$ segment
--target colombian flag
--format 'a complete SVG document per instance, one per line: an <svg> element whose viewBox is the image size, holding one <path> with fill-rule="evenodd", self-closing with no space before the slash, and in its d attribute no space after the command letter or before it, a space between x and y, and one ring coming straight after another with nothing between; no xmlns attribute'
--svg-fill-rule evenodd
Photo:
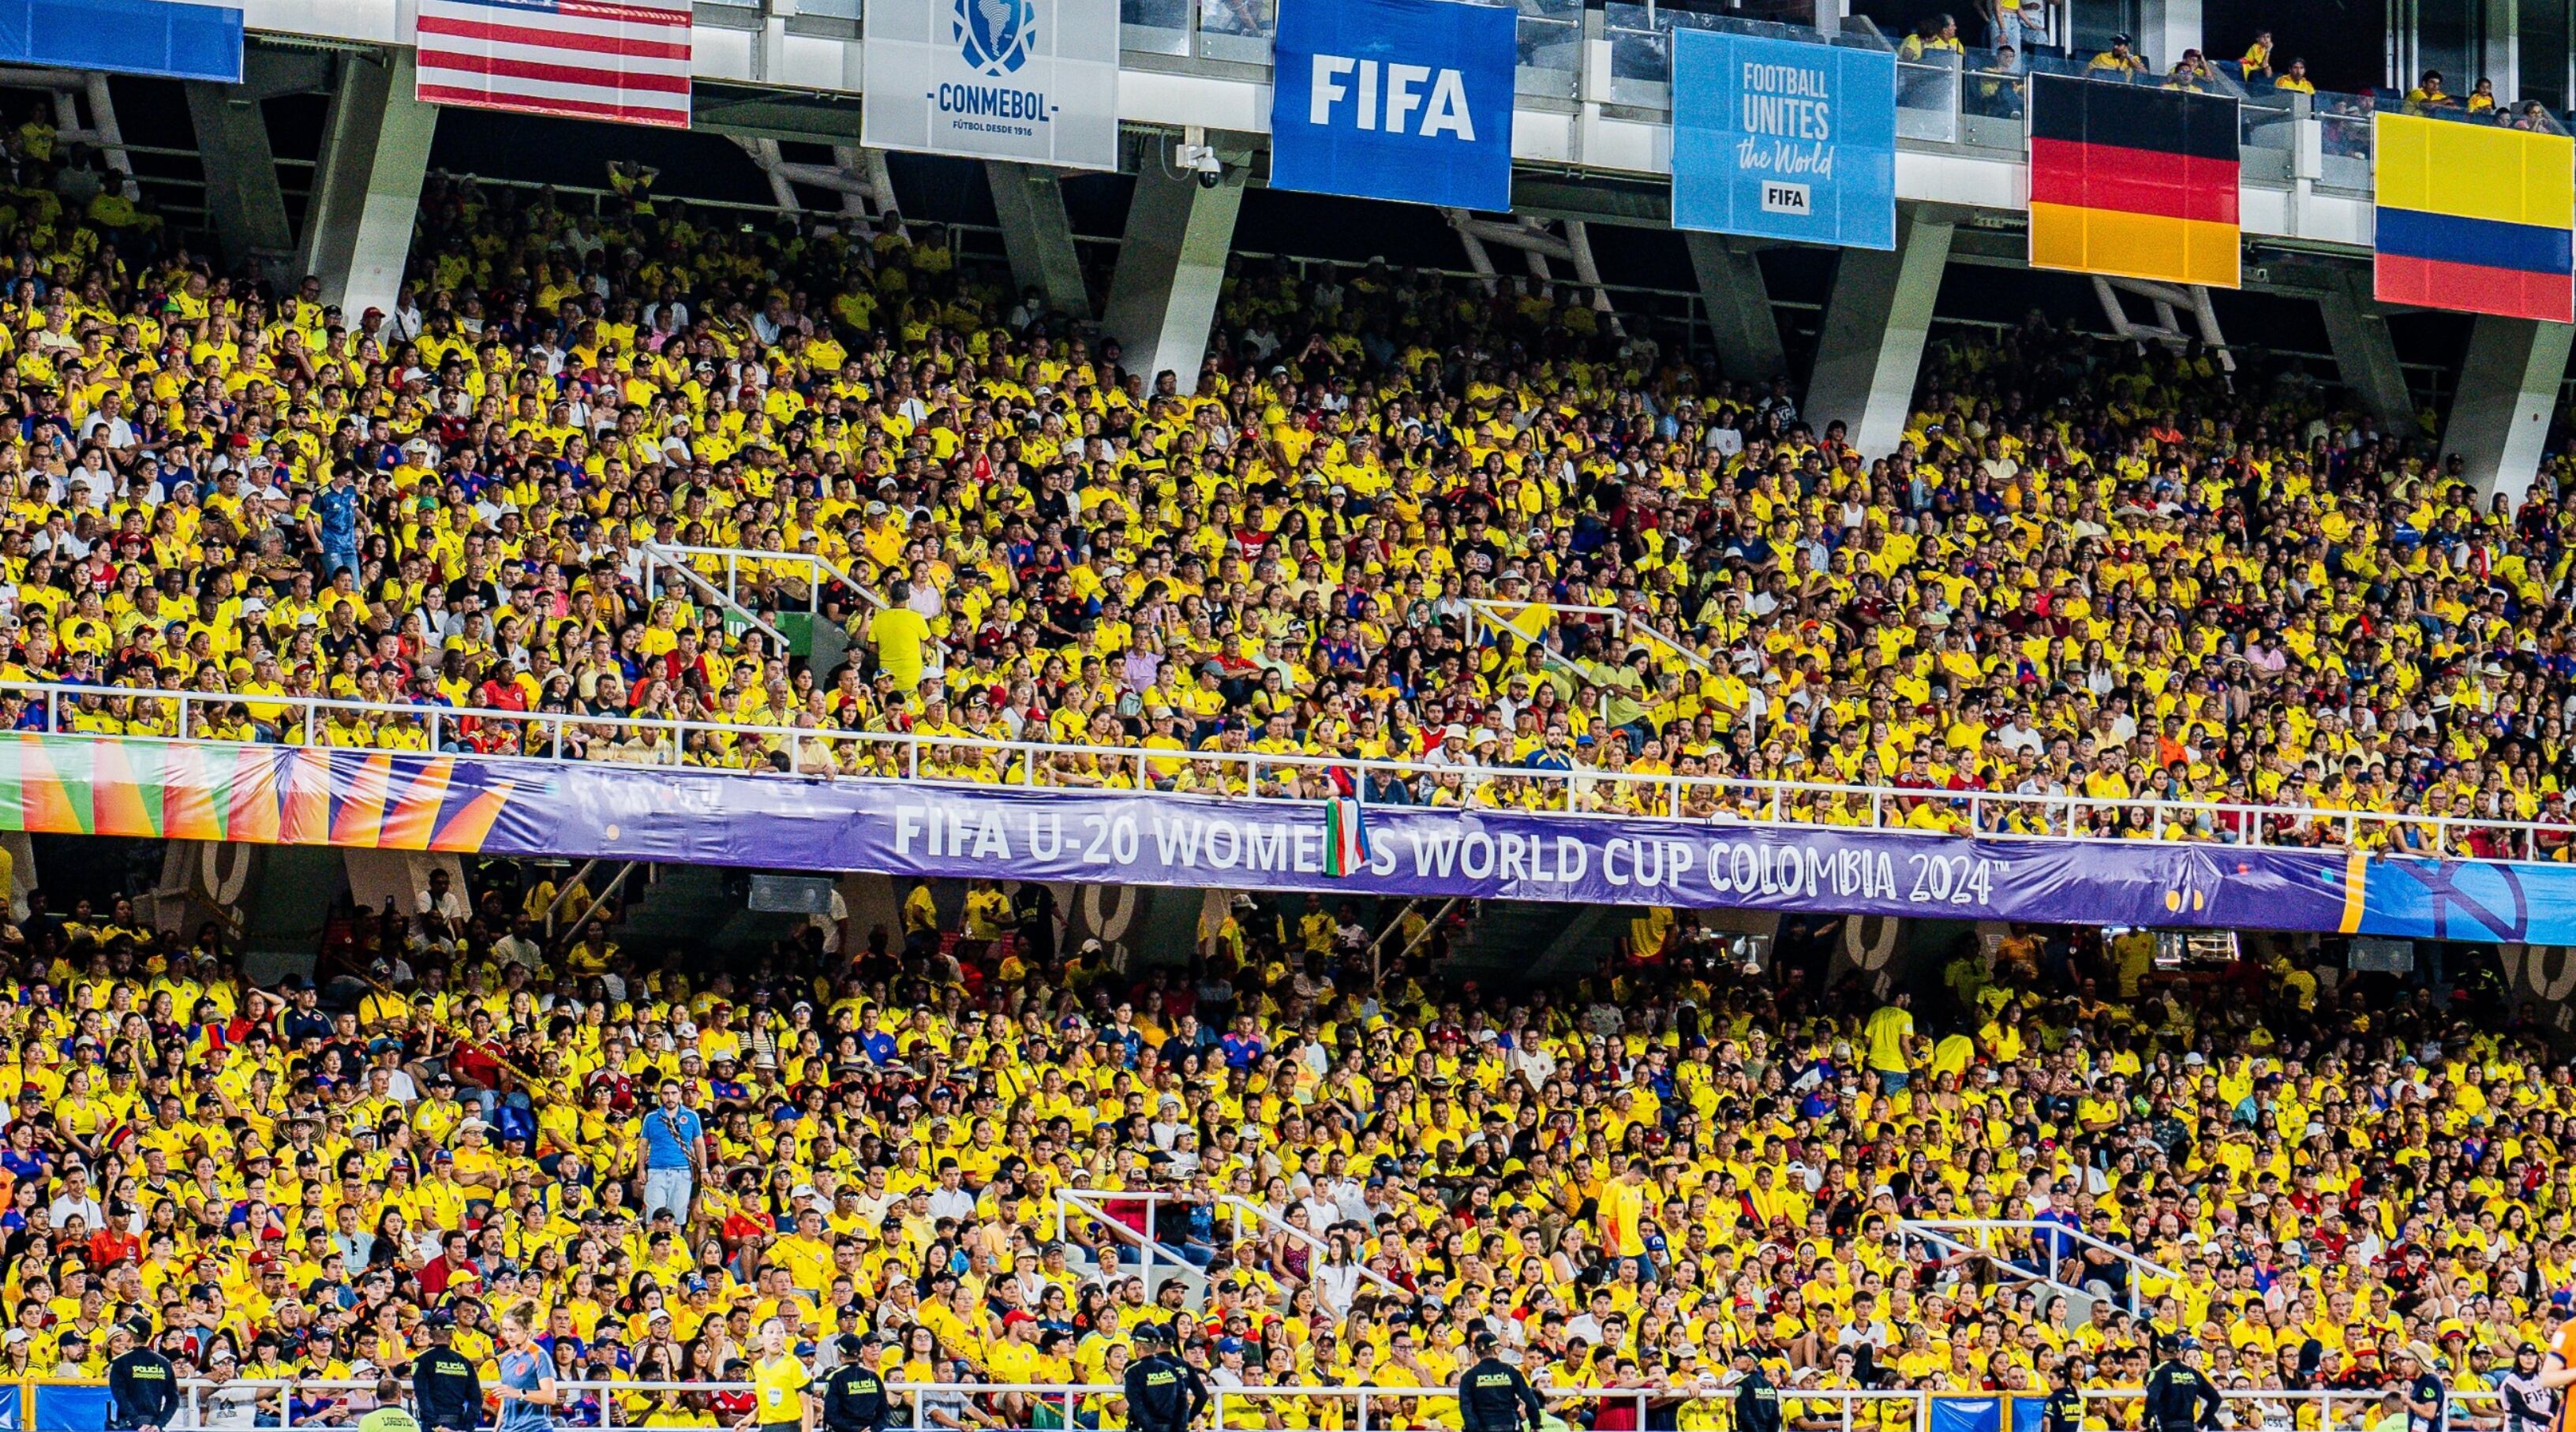
<svg viewBox="0 0 2576 1432"><path fill-rule="evenodd" d="M2376 221L2375 296L2382 301L2567 323L2571 317L2571 230L2576 230L2576 142L2568 137L2430 117L2380 113L2374 124Z"/></svg>
<svg viewBox="0 0 2576 1432"><path fill-rule="evenodd" d="M2240 286L2238 101L2231 97L2044 74L2031 76L2029 262L2034 267L2228 288Z"/></svg>

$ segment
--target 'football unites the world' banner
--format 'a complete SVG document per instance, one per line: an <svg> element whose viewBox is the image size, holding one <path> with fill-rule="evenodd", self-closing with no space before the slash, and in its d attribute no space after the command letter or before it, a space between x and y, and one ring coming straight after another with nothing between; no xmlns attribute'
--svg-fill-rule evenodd
<svg viewBox="0 0 2576 1432"><path fill-rule="evenodd" d="M1895 65L1889 53L1715 31L1676 29L1673 34L1673 221L1676 227L1854 247L1892 249L1895 245Z"/></svg>
<svg viewBox="0 0 2576 1432"><path fill-rule="evenodd" d="M2378 300L2564 323L2571 319L2571 230L2576 230L2576 142L2568 137L2448 119L2381 113L2374 120L2375 294Z"/></svg>
<svg viewBox="0 0 2576 1432"><path fill-rule="evenodd" d="M2030 164L2029 261L2031 266L2232 289L2241 286L2239 104L2235 97L2144 87L2055 75L2032 75L2030 82Z"/></svg>

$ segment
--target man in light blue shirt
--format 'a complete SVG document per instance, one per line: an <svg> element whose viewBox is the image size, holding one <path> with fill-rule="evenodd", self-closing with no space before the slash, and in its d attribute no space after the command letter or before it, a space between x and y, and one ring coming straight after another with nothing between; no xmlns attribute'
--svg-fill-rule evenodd
<svg viewBox="0 0 2576 1432"><path fill-rule="evenodd" d="M657 1209L668 1208L679 1225L687 1224L697 1174L704 1168L707 1160L705 1133L699 1114L683 1105L682 1086L677 1079L664 1079L658 1090L659 1103L641 1118L644 1159L643 1210L648 1221Z"/></svg>

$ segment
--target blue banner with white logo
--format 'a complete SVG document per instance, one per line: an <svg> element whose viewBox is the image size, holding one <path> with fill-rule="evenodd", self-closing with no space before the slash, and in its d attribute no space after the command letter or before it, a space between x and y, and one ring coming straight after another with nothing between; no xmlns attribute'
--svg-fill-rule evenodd
<svg viewBox="0 0 2576 1432"><path fill-rule="evenodd" d="M1514 9L1447 0L1282 0L1275 45L1271 187L1498 211L1511 206L1511 147L1516 54Z"/></svg>
<svg viewBox="0 0 2576 1432"><path fill-rule="evenodd" d="M1673 36L1673 222L1675 227L1852 247L1891 249L1895 246L1895 66L1890 53L1713 31L1677 29Z"/></svg>

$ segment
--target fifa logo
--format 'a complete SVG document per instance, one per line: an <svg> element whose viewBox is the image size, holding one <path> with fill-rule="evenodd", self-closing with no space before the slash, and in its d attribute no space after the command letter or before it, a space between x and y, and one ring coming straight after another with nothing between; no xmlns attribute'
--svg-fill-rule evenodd
<svg viewBox="0 0 2576 1432"><path fill-rule="evenodd" d="M1018 70L1028 59L1034 24L1034 0L955 0L953 31L965 63L987 76L998 76Z"/></svg>

